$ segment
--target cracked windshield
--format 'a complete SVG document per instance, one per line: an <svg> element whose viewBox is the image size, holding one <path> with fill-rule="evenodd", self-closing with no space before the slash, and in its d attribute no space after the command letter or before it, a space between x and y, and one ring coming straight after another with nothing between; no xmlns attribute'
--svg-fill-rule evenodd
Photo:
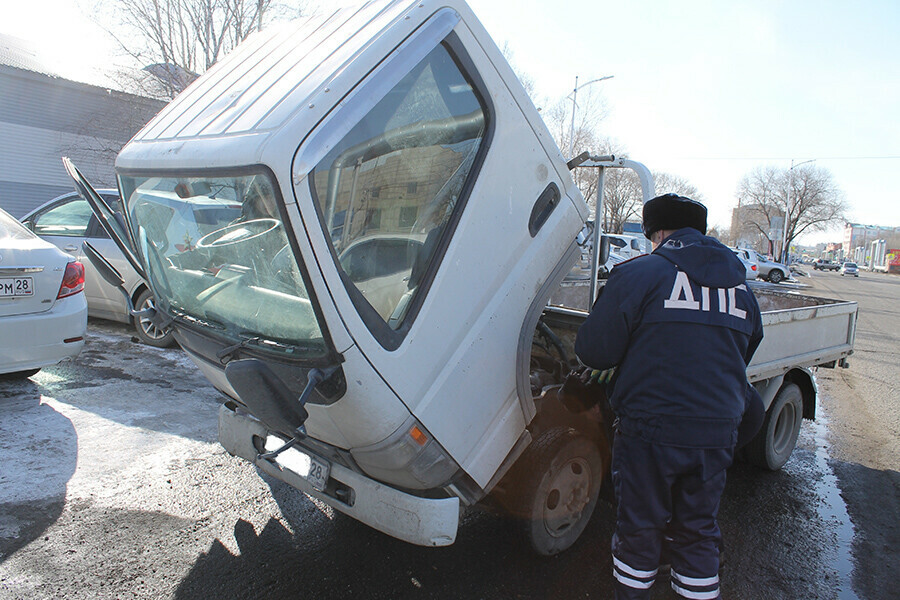
<svg viewBox="0 0 900 600"><path fill-rule="evenodd" d="M162 307L173 316L217 330L226 338L274 351L299 354L304 357L325 355L326 346L277 208L273 185L268 176L259 173L235 176L211 177L122 177L121 182L131 223L138 224L132 233L138 250L143 256L153 288Z"/></svg>

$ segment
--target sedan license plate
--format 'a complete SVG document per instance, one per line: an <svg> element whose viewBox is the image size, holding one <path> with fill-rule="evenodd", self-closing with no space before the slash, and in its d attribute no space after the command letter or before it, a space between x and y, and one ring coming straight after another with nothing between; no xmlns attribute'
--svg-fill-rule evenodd
<svg viewBox="0 0 900 600"><path fill-rule="evenodd" d="M9 297L32 296L34 295L33 277L15 277L13 278L0 278L0 297Z"/></svg>
<svg viewBox="0 0 900 600"><path fill-rule="evenodd" d="M317 490L324 491L330 474L330 462L295 448L289 448L278 455L275 460L278 465L306 479ZM268 453L281 447L285 442L276 436L268 436L266 441L265 448Z"/></svg>

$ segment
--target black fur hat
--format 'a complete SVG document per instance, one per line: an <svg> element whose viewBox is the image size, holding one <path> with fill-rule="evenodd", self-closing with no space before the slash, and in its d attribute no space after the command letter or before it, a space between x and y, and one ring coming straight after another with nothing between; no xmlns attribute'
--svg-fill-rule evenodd
<svg viewBox="0 0 900 600"><path fill-rule="evenodd" d="M649 239L654 232L661 230L675 230L687 227L693 228L705 234L707 230L707 208L699 202L671 193L654 197L643 205L643 222L642 227L645 236Z"/></svg>

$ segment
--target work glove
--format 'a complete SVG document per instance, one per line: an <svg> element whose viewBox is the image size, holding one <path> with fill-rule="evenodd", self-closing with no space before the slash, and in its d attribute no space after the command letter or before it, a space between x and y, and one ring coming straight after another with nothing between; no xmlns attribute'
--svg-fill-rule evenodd
<svg viewBox="0 0 900 600"><path fill-rule="evenodd" d="M564 406L573 413L580 413L591 409L600 401L606 401L606 386L616 369L612 368L603 371L586 369L580 372L572 372L568 374L562 387L559 392L559 397Z"/></svg>
<svg viewBox="0 0 900 600"><path fill-rule="evenodd" d="M574 413L580 413L590 409L596 402L588 388L590 371L587 369L581 373L573 371L566 376L563 386L559 390L558 397L567 410Z"/></svg>
<svg viewBox="0 0 900 600"><path fill-rule="evenodd" d="M597 383L605 385L610 383L616 371L616 367L612 367L604 370L593 370L591 374L590 380Z"/></svg>

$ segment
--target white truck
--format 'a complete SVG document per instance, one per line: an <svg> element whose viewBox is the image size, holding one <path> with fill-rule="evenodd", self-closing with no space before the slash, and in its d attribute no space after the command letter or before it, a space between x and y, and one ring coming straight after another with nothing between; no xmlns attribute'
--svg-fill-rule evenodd
<svg viewBox="0 0 900 600"><path fill-rule="evenodd" d="M382 0L256 34L182 93L129 142L115 161L125 214L113 213L68 160L66 166L106 228L150 285L158 301L153 319L175 328L177 341L224 397L219 418L219 441L229 451L302 492L381 531L414 544L438 546L454 543L462 508L490 501L522 517L522 530L537 552L551 555L573 545L591 516L609 466L609 443L598 415L569 413L558 400L559 384L576 363L570 341L586 311L547 304L581 253L588 210L564 158L502 54L463 0ZM766 424L751 454L768 468L780 468L793 449L802 416L814 417L816 389L810 367L843 361L852 351L856 304L762 293L766 337L747 373L768 403ZM228 222L171 224L174 197L189 207L218 199L242 204L241 216ZM637 168L647 197L654 192L652 180L638 164L608 157L582 163L600 168ZM208 231L200 239L171 239L173 231ZM179 219L205 219L203 211L179 210ZM103 258L85 249L102 266Z"/></svg>

